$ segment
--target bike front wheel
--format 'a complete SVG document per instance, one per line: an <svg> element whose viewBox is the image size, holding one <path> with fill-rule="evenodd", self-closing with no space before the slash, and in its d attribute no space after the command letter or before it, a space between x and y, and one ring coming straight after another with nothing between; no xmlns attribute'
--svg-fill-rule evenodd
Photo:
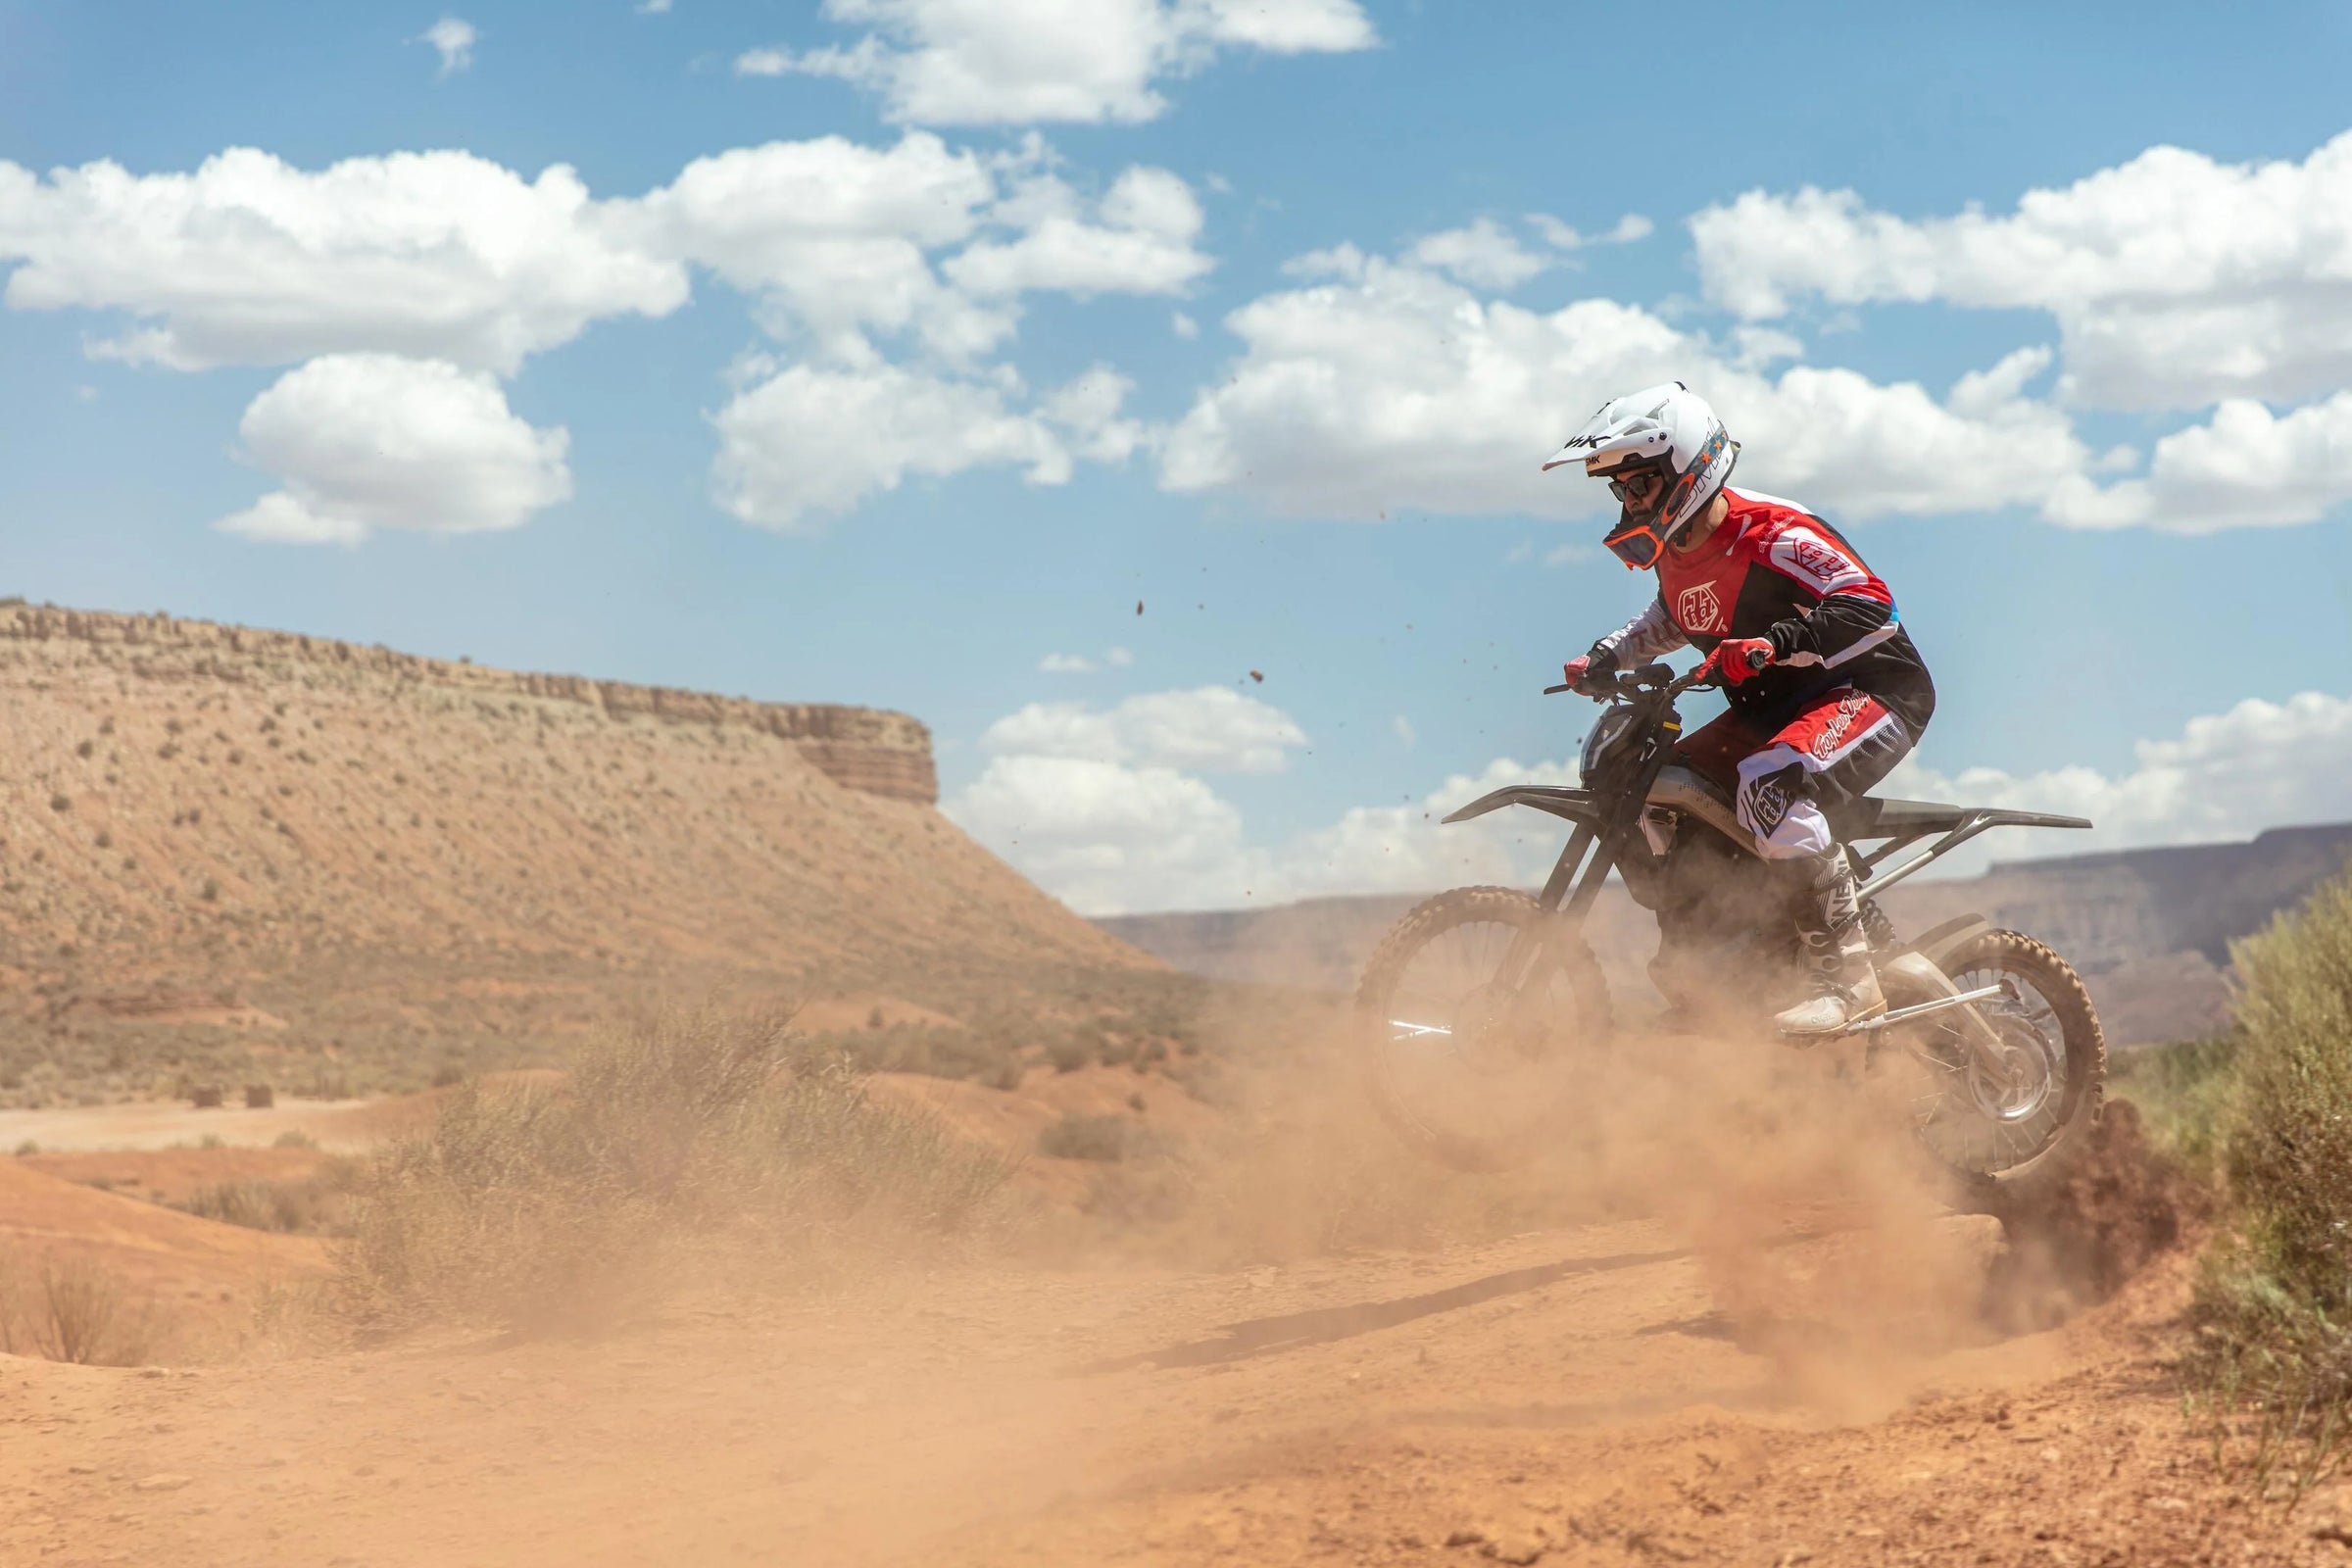
<svg viewBox="0 0 2352 1568"><path fill-rule="evenodd" d="M1416 906L1390 931L1366 967L1355 997L1359 1053L1372 1100L1384 1119L1408 1144L1446 1164L1468 1170L1496 1170L1521 1165L1560 1136L1566 1104L1596 1063L1611 1029L1605 982L1587 949L1540 954L1548 915L1534 899L1511 889L1479 886L1441 895Z"/></svg>

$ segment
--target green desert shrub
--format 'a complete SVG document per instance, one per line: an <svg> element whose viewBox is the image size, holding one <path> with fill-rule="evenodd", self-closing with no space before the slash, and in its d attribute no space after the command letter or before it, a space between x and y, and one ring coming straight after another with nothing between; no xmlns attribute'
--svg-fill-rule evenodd
<svg viewBox="0 0 2352 1568"><path fill-rule="evenodd" d="M2137 1105L2154 1146L2205 1186L2219 1179L2223 1143L2233 1108L2238 1044L2234 1034L2118 1051L2111 1055L2110 1090Z"/></svg>
<svg viewBox="0 0 2352 1568"><path fill-rule="evenodd" d="M2190 1364L2194 1385L2213 1405L2225 1453L2233 1439L2264 1491L2277 1481L2298 1494L2338 1465L2352 1418L2352 872L2323 885L2301 907L2238 946L2235 1082L2222 1151L2232 1225L2204 1260L2197 1298L2198 1346Z"/></svg>

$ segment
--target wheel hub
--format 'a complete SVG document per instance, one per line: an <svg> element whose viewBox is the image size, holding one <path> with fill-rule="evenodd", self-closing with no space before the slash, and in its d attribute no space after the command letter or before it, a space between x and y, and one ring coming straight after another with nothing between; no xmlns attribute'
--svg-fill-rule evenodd
<svg viewBox="0 0 2352 1568"><path fill-rule="evenodd" d="M1453 1025L1452 1044L1457 1056L1470 1069L1483 1075L1495 1076L1518 1069L1545 1055L1546 1034L1540 1023L1528 1017L1520 997L1513 989L1492 981L1467 993L1458 1004Z"/></svg>
<svg viewBox="0 0 2352 1568"><path fill-rule="evenodd" d="M1999 1061L2008 1081L1997 1081L1971 1053L1966 1073L1969 1090L1980 1113L1997 1122L2020 1122L2033 1116L2046 1104L2059 1076L2046 1040L2024 1019L2004 1015L1992 1005L1985 1005L1982 1014L2000 1038Z"/></svg>

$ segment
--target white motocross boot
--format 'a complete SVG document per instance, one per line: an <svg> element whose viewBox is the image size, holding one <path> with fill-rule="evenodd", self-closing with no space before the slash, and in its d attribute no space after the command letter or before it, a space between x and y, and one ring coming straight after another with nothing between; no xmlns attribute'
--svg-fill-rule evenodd
<svg viewBox="0 0 2352 1568"><path fill-rule="evenodd" d="M1810 999L1779 1013L1775 1021L1782 1035L1800 1045L1839 1033L1886 1010L1886 1004L1874 967L1859 906L1855 877L1841 846L1808 866L1813 904L1805 932L1813 993Z"/></svg>

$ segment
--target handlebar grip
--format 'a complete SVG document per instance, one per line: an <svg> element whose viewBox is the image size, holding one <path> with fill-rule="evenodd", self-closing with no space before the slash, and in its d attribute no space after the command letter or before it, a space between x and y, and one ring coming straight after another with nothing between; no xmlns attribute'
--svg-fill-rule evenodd
<svg viewBox="0 0 2352 1568"><path fill-rule="evenodd" d="M1557 684L1544 688L1544 695L1554 695L1572 692L1575 688L1568 684Z"/></svg>

